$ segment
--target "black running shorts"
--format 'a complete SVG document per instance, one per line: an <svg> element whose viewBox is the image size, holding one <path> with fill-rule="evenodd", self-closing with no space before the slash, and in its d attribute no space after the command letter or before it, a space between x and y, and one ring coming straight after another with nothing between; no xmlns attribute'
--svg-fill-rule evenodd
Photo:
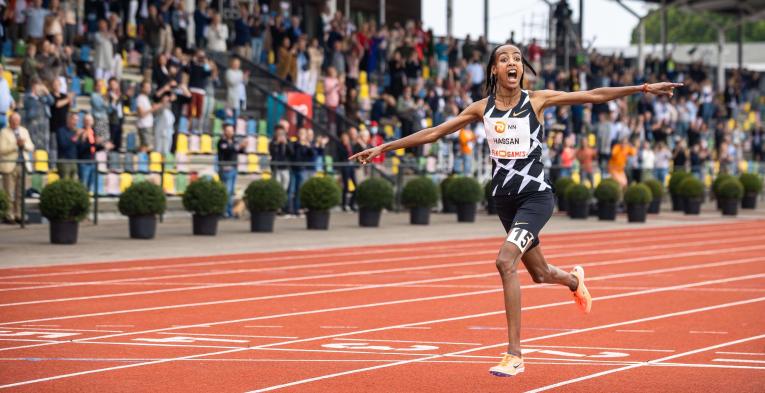
<svg viewBox="0 0 765 393"><path fill-rule="evenodd" d="M550 190L542 191L521 193L513 196L493 196L498 215L508 235L507 241L516 245L523 253L539 245L539 233L554 212L554 195Z"/></svg>

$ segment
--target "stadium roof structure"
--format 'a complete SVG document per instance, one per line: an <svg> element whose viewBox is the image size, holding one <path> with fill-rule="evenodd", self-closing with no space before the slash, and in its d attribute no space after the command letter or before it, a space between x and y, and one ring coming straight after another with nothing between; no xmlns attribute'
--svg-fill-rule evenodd
<svg viewBox="0 0 765 393"><path fill-rule="evenodd" d="M647 3L661 4L669 6L679 6L694 11L702 12L706 11L716 13L734 16L740 16L748 20L753 20L761 18L765 18L765 0L642 0Z"/></svg>

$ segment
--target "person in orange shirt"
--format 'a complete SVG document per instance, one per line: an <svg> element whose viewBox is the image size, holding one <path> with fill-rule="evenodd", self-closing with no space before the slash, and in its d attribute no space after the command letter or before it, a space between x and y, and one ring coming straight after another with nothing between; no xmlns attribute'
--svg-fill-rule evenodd
<svg viewBox="0 0 765 393"><path fill-rule="evenodd" d="M453 172L458 174L469 175L472 173L472 166L474 142L476 139L474 132L467 128L462 128L459 132L458 140L460 147L459 152L455 158Z"/></svg>
<svg viewBox="0 0 765 393"><path fill-rule="evenodd" d="M627 138L625 137L621 139L619 144L614 145L609 163L609 174L614 179L624 188L627 184L627 178L625 173L625 169L628 157L636 155L636 151Z"/></svg>

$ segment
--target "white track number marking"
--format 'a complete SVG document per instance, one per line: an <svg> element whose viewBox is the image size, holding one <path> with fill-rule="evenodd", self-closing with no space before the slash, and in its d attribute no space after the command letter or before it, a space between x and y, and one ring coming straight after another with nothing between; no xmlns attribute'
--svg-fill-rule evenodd
<svg viewBox="0 0 765 393"><path fill-rule="evenodd" d="M613 358L628 357L629 354L620 352L606 351L602 351L596 354L591 354L591 355L576 353L546 349L538 349L528 348L526 349L522 349L522 354L525 355L531 353L547 354L547 355L564 357L581 358Z"/></svg>
<svg viewBox="0 0 765 393"><path fill-rule="evenodd" d="M132 341L139 341L157 343L183 343L206 342L216 342L239 343L246 343L250 341L248 340L231 339L213 338L199 337L177 336L171 336L173 337L153 338L137 338Z"/></svg>
<svg viewBox="0 0 765 393"><path fill-rule="evenodd" d="M0 338L11 337L33 337L41 339L54 339L79 335L81 333L72 333L68 332L64 333L60 332L51 332L29 331L0 331Z"/></svg>
<svg viewBox="0 0 765 393"><path fill-rule="evenodd" d="M439 347L431 345L425 345L419 344L401 348L384 345L371 345L368 343L359 342L361 343L333 343L321 345L325 348L338 349L370 350L385 351L428 351L437 350Z"/></svg>

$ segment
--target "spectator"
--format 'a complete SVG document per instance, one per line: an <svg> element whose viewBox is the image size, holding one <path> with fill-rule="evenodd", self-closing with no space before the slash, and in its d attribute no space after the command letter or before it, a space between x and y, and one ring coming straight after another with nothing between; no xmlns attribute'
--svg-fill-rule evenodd
<svg viewBox="0 0 765 393"><path fill-rule="evenodd" d="M250 17L248 22L250 31L251 41L251 47L252 55L251 59L253 63L258 64L262 63L262 56L264 41L265 28L259 7L255 6L253 9L253 13Z"/></svg>
<svg viewBox="0 0 765 393"><path fill-rule="evenodd" d="M94 121L94 127L95 137L102 139L100 140L109 141L110 139L109 124L109 113L112 108L108 105L107 100L102 93L106 93L106 88L104 80L100 79L95 82L94 90L91 96L91 111Z"/></svg>
<svg viewBox="0 0 765 393"><path fill-rule="evenodd" d="M573 169L574 160L576 155L576 150L574 149L575 141L576 136L572 134L565 138L563 147L561 151L560 162L561 167L560 176L565 177L571 177Z"/></svg>
<svg viewBox="0 0 765 393"><path fill-rule="evenodd" d="M248 14L248 8L246 4L240 4L239 11L239 18L234 23L234 44L236 53L241 57L245 59L249 59L252 58L252 46L251 42L253 38L250 26L250 18Z"/></svg>
<svg viewBox="0 0 765 393"><path fill-rule="evenodd" d="M672 154L673 164L673 171L687 171L688 151L686 142L680 138L676 144Z"/></svg>
<svg viewBox="0 0 765 393"><path fill-rule="evenodd" d="M106 95L107 103L110 107L109 114L109 139L112 143L115 151L120 151L122 144L122 127L124 119L124 108L122 102L122 96L120 84L116 78L110 78L108 84L107 97Z"/></svg>
<svg viewBox="0 0 765 393"><path fill-rule="evenodd" d="M67 116L69 112L74 96L72 93L66 94L62 92L61 83L61 79L58 78L53 80L52 89L52 93L53 101L49 109L51 116L49 121L50 143L49 159L53 164L56 160L57 150L56 146L57 142L56 132L61 128L65 126L67 121Z"/></svg>
<svg viewBox="0 0 765 393"><path fill-rule="evenodd" d="M306 37L300 37L297 42L297 45L295 49L295 57L294 55L295 62L296 84L299 90L304 91L309 91L310 85L310 59L305 38Z"/></svg>
<svg viewBox="0 0 765 393"><path fill-rule="evenodd" d="M6 114L11 110L15 109L15 101L11 93L7 80L2 76L5 72L2 64L0 64L0 129L6 127L7 123L7 119Z"/></svg>
<svg viewBox="0 0 765 393"><path fill-rule="evenodd" d="M312 149L309 142L307 129L301 127L298 131L298 140L290 144L290 149L288 155L290 163L290 175L288 193L288 213L295 215L299 215L300 204L299 197L299 190L304 180L306 168L312 164L314 158Z"/></svg>
<svg viewBox="0 0 765 393"><path fill-rule="evenodd" d="M613 147L611 157L609 163L609 175L623 187L627 186L627 178L625 172L625 170L628 158L636 155L636 151L627 138L623 137L620 141L621 142Z"/></svg>
<svg viewBox="0 0 765 393"><path fill-rule="evenodd" d="M0 175L2 175L2 187L10 199L12 206L7 215L4 219L6 223L14 222L20 223L23 218L21 215L21 204L23 196L23 185L20 184L21 169L17 163L20 162L27 165L24 153L29 153L34 151L35 147L27 129L21 126L21 116L17 113L12 113L9 118L8 126L0 130Z"/></svg>
<svg viewBox="0 0 765 393"><path fill-rule="evenodd" d="M205 33L211 21L207 8L208 4L208 0L199 0L193 15L195 30L195 43L197 48L203 48L207 47L206 35Z"/></svg>
<svg viewBox="0 0 765 393"><path fill-rule="evenodd" d="M106 20L100 20L98 24L99 31L95 34L95 56L93 62L93 66L95 70L95 78L98 80L110 78L113 67L114 52L113 47L117 40L117 39L109 29Z"/></svg>
<svg viewBox="0 0 765 393"><path fill-rule="evenodd" d="M481 63L480 54L476 53L472 57L472 61L468 67L467 66L467 71L470 77L471 89L470 89L472 98L475 102L483 98L483 86L485 77L484 72L484 68Z"/></svg>
<svg viewBox="0 0 765 393"><path fill-rule="evenodd" d="M205 35L207 42L207 49L214 52L227 52L228 29L227 25L222 23L220 15L216 12L212 12L212 17L210 25L207 28Z"/></svg>
<svg viewBox="0 0 765 393"><path fill-rule="evenodd" d="M355 187L357 186L355 172L355 163L347 159L356 152L353 147L349 134L345 132L340 135L340 143L336 146L334 160L338 165L341 176L342 190L342 202L341 207L344 212L349 208L354 212L356 211L355 198ZM348 197L350 193L350 200Z"/></svg>
<svg viewBox="0 0 765 393"><path fill-rule="evenodd" d="M209 79L212 74L212 68L206 57L205 52L199 48L190 66L189 75L189 89L191 93L191 102L189 108L189 117L193 119L198 119L202 117L204 106L207 87Z"/></svg>
<svg viewBox="0 0 765 393"><path fill-rule="evenodd" d="M158 94L158 98L159 102L154 106L156 115L154 122L154 150L164 155L170 154L173 139L175 119L171 106L173 98L173 94L167 90Z"/></svg>
<svg viewBox="0 0 765 393"><path fill-rule="evenodd" d="M324 59L324 54L323 50L319 45L318 38L312 38L310 47L307 49L309 62L308 79L306 83L306 93L313 95L315 94L319 76Z"/></svg>
<svg viewBox="0 0 765 393"><path fill-rule="evenodd" d="M138 132L139 142L141 151L148 151L153 149L150 140L151 133L154 127L154 113L160 106L152 104L150 97L151 93L151 84L148 80L141 83L141 90L136 100L136 105L138 118L136 125Z"/></svg>
<svg viewBox="0 0 765 393"><path fill-rule="evenodd" d="M245 86L249 72L242 72L240 59L234 56L229 63L229 67L226 72L225 78L227 89L227 106L234 110L234 117L238 118L240 114L246 107L247 95Z"/></svg>
<svg viewBox="0 0 765 393"><path fill-rule="evenodd" d="M40 66L37 61L36 57L37 51L37 46L34 44L30 44L27 48L26 54L22 63L21 67L20 84L27 90L31 89L32 81L39 80L39 73L38 73Z"/></svg>
<svg viewBox="0 0 765 393"><path fill-rule="evenodd" d="M228 122L224 127L224 132L222 138L218 141L217 150L218 151L219 175L221 181L225 184L228 195L228 200L226 208L225 217L230 218L234 217L233 212L233 201L235 190L237 171L238 154L243 153L248 142L244 139L237 145L234 138L234 125Z"/></svg>
<svg viewBox="0 0 765 393"><path fill-rule="evenodd" d="M32 139L32 144L38 148L50 151L50 131L49 126L50 110L50 106L53 102L53 98L43 83L38 80L32 82L31 88L24 96L23 102L24 104L24 117L22 121L26 126Z"/></svg>
<svg viewBox="0 0 765 393"><path fill-rule="evenodd" d="M57 143L57 151L58 159L56 165L60 177L66 179L75 179L77 175L77 164L73 161L78 158L78 132L77 128L78 114L74 113L69 113L66 117L66 123L56 131Z"/></svg>
<svg viewBox="0 0 765 393"><path fill-rule="evenodd" d="M649 141L643 141L641 147L639 154L640 154L640 169L641 171L639 175L641 180L650 178L653 173L654 173L656 165L656 154L653 149L652 150Z"/></svg>
<svg viewBox="0 0 765 393"><path fill-rule="evenodd" d="M277 72L277 76L282 79L287 79L293 72L292 66L294 61L293 56L295 55L295 51L290 49L290 41L288 37L284 37L278 50L278 59L276 67ZM289 79L294 81L294 79L290 78Z"/></svg>
<svg viewBox="0 0 765 393"><path fill-rule="evenodd" d="M270 159L272 163L271 168L272 177L280 183L287 192L289 184L290 172L288 164L290 148L287 139L286 131L283 125L277 124L275 127L273 137L269 144L269 149Z"/></svg>
<svg viewBox="0 0 765 393"><path fill-rule="evenodd" d="M31 7L30 7L25 10L26 14L26 31L27 35L33 42L38 43L44 39L44 26L46 17L50 14L49 10L43 7L43 0L33 0Z"/></svg>
<svg viewBox="0 0 765 393"><path fill-rule="evenodd" d="M77 163L79 181L92 193L96 193L95 162L85 162L95 160L95 153L97 149L95 132L93 128L94 122L93 116L89 114L85 114L83 121L83 127L79 129L76 136L78 157L76 158L81 161Z"/></svg>
<svg viewBox="0 0 765 393"><path fill-rule="evenodd" d="M588 181L590 187L594 187L594 174L593 163L597 156L597 152L590 146L585 137L583 137L576 152L576 158L580 165L580 180L583 184L586 179Z"/></svg>
<svg viewBox="0 0 765 393"><path fill-rule="evenodd" d="M664 142L660 142L654 145L654 150L655 162L654 177L658 180L664 185L669 169L669 164L672 157L672 154L667 146Z"/></svg>

